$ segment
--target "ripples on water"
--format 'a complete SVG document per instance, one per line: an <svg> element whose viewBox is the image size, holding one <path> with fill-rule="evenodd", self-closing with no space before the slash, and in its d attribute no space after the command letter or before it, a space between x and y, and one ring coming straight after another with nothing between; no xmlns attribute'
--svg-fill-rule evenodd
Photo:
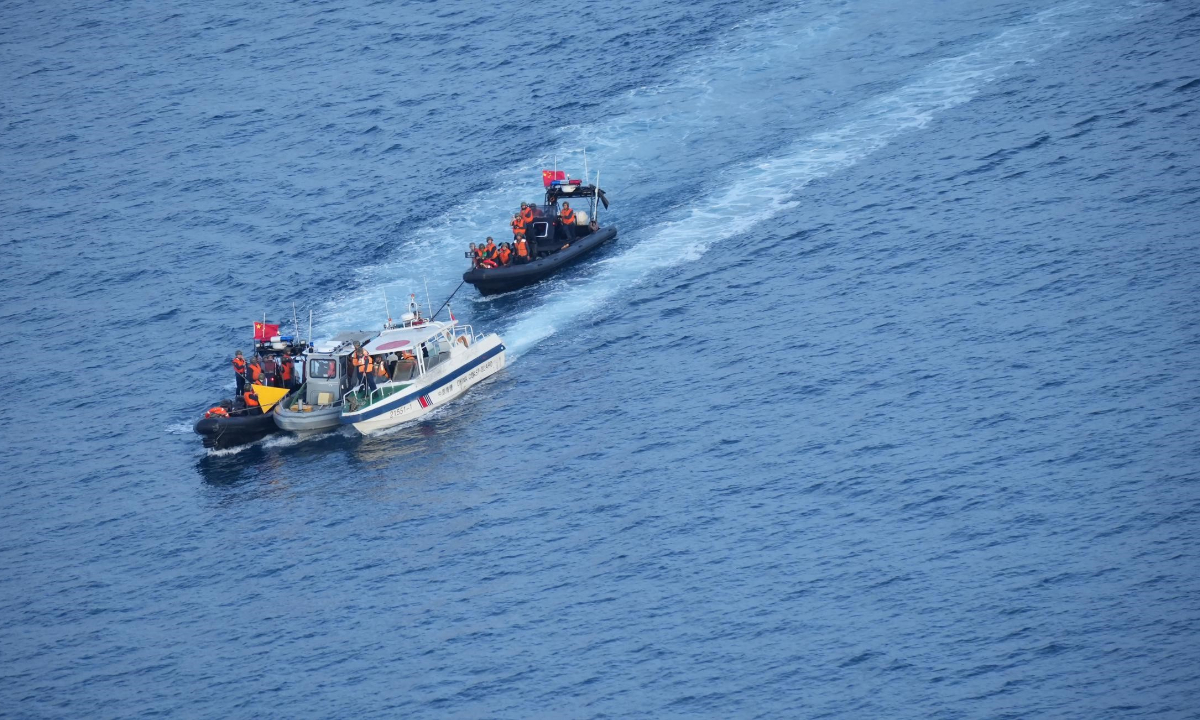
<svg viewBox="0 0 1200 720"><path fill-rule="evenodd" d="M1197 583L1197 161L1200 15L1183 3L762 3L555 8L551 32L528 34L527 7L297 3L63 7L5 3L0 11L3 249L0 290L15 398L4 407L0 706L19 716L245 715L586 716L1186 716L1200 706ZM584 154L611 196L620 240L562 278L499 298L456 297L455 313L505 336L516 358L504 373L420 423L367 439L343 430L304 440L280 436L231 452L204 454L189 429L195 414L232 385L226 359L261 313L313 309L318 333L382 321L382 293L446 295L457 286L465 243L499 231L513 206L536 197L538 170L556 160L579 174Z"/></svg>

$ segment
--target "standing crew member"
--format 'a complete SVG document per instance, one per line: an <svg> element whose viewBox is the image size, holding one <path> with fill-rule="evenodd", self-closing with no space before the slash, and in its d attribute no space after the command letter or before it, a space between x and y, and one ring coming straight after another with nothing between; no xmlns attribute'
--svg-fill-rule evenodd
<svg viewBox="0 0 1200 720"><path fill-rule="evenodd" d="M282 382L282 386L288 389L289 391L294 389L293 377L294 369L294 362L292 357L286 351L282 357L280 365L280 377Z"/></svg>
<svg viewBox="0 0 1200 720"><path fill-rule="evenodd" d="M535 215L534 208L527 203L523 202L521 204L520 216L526 226L533 222Z"/></svg>
<svg viewBox="0 0 1200 720"><path fill-rule="evenodd" d="M520 213L513 214L513 218L510 223L513 231L514 241L520 238L524 238L526 233L525 226L525 222Z"/></svg>
<svg viewBox="0 0 1200 720"><path fill-rule="evenodd" d="M259 360L259 356L255 355L251 360L248 366L249 374L248 380L253 384L262 382L263 371Z"/></svg>
<svg viewBox="0 0 1200 720"><path fill-rule="evenodd" d="M564 201L560 214L560 219L567 233L569 240L573 241L575 238L574 231L574 227L576 220L575 212L570 208L569 203Z"/></svg>
<svg viewBox="0 0 1200 720"><path fill-rule="evenodd" d="M524 237L519 237L514 245L516 262L521 263L526 263L529 259L529 254L526 241Z"/></svg>
<svg viewBox="0 0 1200 720"><path fill-rule="evenodd" d="M371 357L361 345L356 342L356 350L351 359L353 365L358 373L359 381L367 385L372 390L376 389L371 375L374 365Z"/></svg>
<svg viewBox="0 0 1200 720"><path fill-rule="evenodd" d="M237 350L233 359L232 364L235 372L236 386L236 394L240 396L244 392L244 388L246 379L246 363L241 350Z"/></svg>
<svg viewBox="0 0 1200 720"><path fill-rule="evenodd" d="M483 251L482 246L478 246L472 242L469 247L469 255L472 260L473 267L479 267L482 261L482 255Z"/></svg>

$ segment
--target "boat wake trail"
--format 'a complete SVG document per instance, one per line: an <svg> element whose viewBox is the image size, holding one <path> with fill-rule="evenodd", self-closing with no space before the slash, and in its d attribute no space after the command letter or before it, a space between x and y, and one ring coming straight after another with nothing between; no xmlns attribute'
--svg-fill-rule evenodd
<svg viewBox="0 0 1200 720"><path fill-rule="evenodd" d="M857 108L856 117L834 130L816 133L789 146L785 152L746 164L730 172L733 181L685 210L683 216L635 234L633 247L606 263L592 279L560 291L542 306L528 312L503 333L513 358L583 314L601 308L615 293L669 267L696 260L714 244L737 235L798 205L797 192L814 180L848 168L880 150L900 135L925 127L938 114L972 99L982 88L1021 63L1030 61L1069 33L1064 17L1078 14L1084 6L1072 5L1038 14L1026 22L980 44L966 54L935 62L916 81Z"/></svg>

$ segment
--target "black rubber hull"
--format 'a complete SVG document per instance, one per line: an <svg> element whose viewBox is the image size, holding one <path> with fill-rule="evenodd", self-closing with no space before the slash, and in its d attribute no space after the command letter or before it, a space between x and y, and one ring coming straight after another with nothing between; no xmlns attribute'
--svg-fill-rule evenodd
<svg viewBox="0 0 1200 720"><path fill-rule="evenodd" d="M518 289L535 283L551 275L574 262L616 237L617 227L603 227L572 243L570 247L543 258L524 264L517 264L491 269L475 268L463 274L463 280L473 285L484 295L491 295Z"/></svg>
<svg viewBox="0 0 1200 720"><path fill-rule="evenodd" d="M200 419L194 426L194 431L201 436L205 448L222 449L252 442L278 430L271 413L265 414L207 418Z"/></svg>

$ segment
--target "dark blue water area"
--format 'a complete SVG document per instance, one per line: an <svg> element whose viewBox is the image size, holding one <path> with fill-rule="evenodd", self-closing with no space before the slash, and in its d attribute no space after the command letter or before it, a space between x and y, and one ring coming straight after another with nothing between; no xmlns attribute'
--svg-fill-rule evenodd
<svg viewBox="0 0 1200 720"><path fill-rule="evenodd" d="M913 0L574 3L251 2L0 3L0 316L9 381L0 448L0 716L39 717L1200 717L1200 13L1188 2L917 2ZM463 287L451 303L459 318L505 337L508 367L449 406L383 435L276 436L237 451L204 452L190 423L234 386L228 360L264 313L329 333L379 324L411 291L439 302L458 288L466 243L502 233L518 203L540 197L540 169L554 165L601 179L619 239L577 267L538 286L485 300Z"/></svg>

